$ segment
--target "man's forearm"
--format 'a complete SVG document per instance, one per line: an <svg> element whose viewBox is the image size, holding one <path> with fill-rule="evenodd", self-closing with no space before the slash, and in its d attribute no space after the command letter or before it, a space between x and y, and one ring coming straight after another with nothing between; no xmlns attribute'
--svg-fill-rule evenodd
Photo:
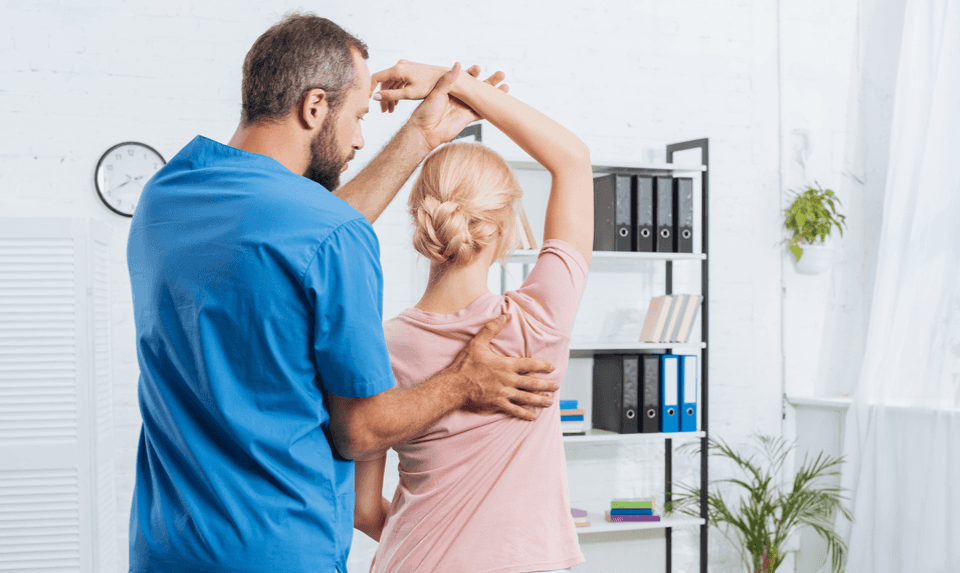
<svg viewBox="0 0 960 573"><path fill-rule="evenodd" d="M376 221L417 167L432 150L419 130L407 123L398 132L366 167L348 182L339 188L335 194L363 214L371 224Z"/></svg>
<svg viewBox="0 0 960 573"><path fill-rule="evenodd" d="M448 413L462 406L466 399L466 392L460 375L449 371L442 371L433 377L414 387L405 389L393 389L369 398L354 399L329 396L333 402L331 426L335 443L342 456L352 459L367 459L380 455L394 444L406 441L418 434Z"/></svg>

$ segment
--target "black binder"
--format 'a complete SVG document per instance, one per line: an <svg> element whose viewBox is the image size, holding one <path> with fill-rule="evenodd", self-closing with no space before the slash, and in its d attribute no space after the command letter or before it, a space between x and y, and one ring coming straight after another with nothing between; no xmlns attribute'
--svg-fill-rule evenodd
<svg viewBox="0 0 960 573"><path fill-rule="evenodd" d="M657 234L656 247L656 252L675 252L675 248L673 232L673 179L668 176L657 176L656 181L654 214L655 218Z"/></svg>
<svg viewBox="0 0 960 573"><path fill-rule="evenodd" d="M655 252L654 236L655 235L654 214L654 181L652 177L646 176L636 176L635 215L636 219L635 236L636 252Z"/></svg>
<svg viewBox="0 0 960 573"><path fill-rule="evenodd" d="M641 400L639 408L640 419L639 428L641 433L659 433L659 388L660 366L660 354L640 355L640 374L641 378L640 389Z"/></svg>
<svg viewBox="0 0 960 573"><path fill-rule="evenodd" d="M615 196L616 200L615 213L616 250L624 252L634 251L634 204L632 183L634 178L629 175L615 174Z"/></svg>
<svg viewBox="0 0 960 573"><path fill-rule="evenodd" d="M675 235L677 247L676 252L693 253L693 178L677 178L673 180L675 185L674 208Z"/></svg>
<svg viewBox="0 0 960 573"><path fill-rule="evenodd" d="M638 432L639 378L639 355L596 355L594 359L593 378L593 398L592 415L594 428L625 434Z"/></svg>
<svg viewBox="0 0 960 573"><path fill-rule="evenodd" d="M594 196L595 200L594 213L595 218L593 251L616 251L614 214L616 202L615 182L610 175L594 177Z"/></svg>
<svg viewBox="0 0 960 573"><path fill-rule="evenodd" d="M595 217L595 250L611 250L629 252L634 250L633 239L634 224L633 219L633 198L632 179L631 175L615 174L607 174L594 178L595 200L595 212L601 208L597 201L609 201L612 196L613 224L613 249L597 249L597 233L601 222ZM604 219L602 233L608 233L608 223ZM609 217L608 205L604 210L603 219ZM600 236L601 245L608 245L607 240Z"/></svg>

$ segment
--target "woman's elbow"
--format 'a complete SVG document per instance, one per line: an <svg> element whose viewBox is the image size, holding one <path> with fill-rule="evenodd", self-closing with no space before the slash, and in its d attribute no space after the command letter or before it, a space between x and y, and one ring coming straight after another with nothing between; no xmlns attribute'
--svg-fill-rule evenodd
<svg viewBox="0 0 960 573"><path fill-rule="evenodd" d="M581 171L583 170L592 171L590 151L587 145L577 137L573 137L564 150L564 160L560 163L564 169Z"/></svg>
<svg viewBox="0 0 960 573"><path fill-rule="evenodd" d="M355 507L354 520L354 529L360 531L378 542L382 531L385 517L379 509L357 506L359 507Z"/></svg>
<svg viewBox="0 0 960 573"><path fill-rule="evenodd" d="M362 532L367 533L370 529L370 527L373 522L373 517L368 510L358 505L355 507L354 514L354 528Z"/></svg>
<svg viewBox="0 0 960 573"><path fill-rule="evenodd" d="M581 140L577 137L576 144L574 147L573 153L575 161L582 165L591 166L591 160L589 147Z"/></svg>

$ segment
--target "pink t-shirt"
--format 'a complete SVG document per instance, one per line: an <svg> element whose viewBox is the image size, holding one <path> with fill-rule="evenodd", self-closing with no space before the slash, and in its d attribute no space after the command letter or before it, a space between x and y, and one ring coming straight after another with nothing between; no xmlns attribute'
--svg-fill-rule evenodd
<svg viewBox="0 0 960 573"><path fill-rule="evenodd" d="M408 442L394 447L398 454L400 479L371 570L375 572L454 572L458 573L527 572L566 568L583 562L570 510L558 399L532 423L500 414L484 415L455 410ZM410 308L385 323L386 339L397 384L401 389L418 384L446 366L485 323L506 312L511 318L490 347L501 355L544 358L553 362L557 370L541 377L561 382L568 363L569 336L587 276L586 262L574 248L558 239L545 241L537 263L520 289L503 295L485 294L464 309L452 314L437 314Z"/></svg>

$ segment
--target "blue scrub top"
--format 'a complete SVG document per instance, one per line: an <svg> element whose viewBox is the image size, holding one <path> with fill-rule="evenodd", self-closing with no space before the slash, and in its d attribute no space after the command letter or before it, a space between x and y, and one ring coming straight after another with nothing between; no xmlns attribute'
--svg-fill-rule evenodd
<svg viewBox="0 0 960 573"><path fill-rule="evenodd" d="M143 422L137 457L136 482L130 520L130 571L194 573L344 572L352 535L355 468L332 449L325 392L346 397L366 397L394 386L382 325L382 278L377 237L362 215L321 186L288 170L275 160L197 137L154 176L144 189L130 228L127 256L132 288L140 375L139 398Z"/></svg>

